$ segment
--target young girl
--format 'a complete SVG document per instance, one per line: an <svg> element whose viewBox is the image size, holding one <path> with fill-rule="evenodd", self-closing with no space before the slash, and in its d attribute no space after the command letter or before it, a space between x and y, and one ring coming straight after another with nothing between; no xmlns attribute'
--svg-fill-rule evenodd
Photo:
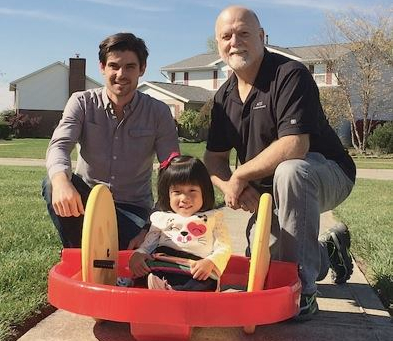
<svg viewBox="0 0 393 341"><path fill-rule="evenodd" d="M130 260L130 268L135 277L141 277L149 274L147 280L149 289L181 290L190 291L215 291L218 287L218 280L226 266L231 254L231 246L229 234L223 220L222 212L213 209L214 203L214 189L207 170L202 162L196 158L189 156L181 156L177 153L172 153L170 157L160 165L158 184L158 207L163 211L156 211L150 216L151 226L143 243L134 253ZM190 274L172 272L170 268L150 269L145 261L161 258L162 253L169 256L188 258L190 266Z"/></svg>

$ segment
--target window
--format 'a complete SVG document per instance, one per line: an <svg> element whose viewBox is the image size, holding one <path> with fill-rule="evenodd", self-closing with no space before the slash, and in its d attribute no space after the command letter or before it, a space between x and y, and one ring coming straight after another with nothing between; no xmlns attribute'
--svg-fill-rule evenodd
<svg viewBox="0 0 393 341"><path fill-rule="evenodd" d="M188 72L184 72L184 84L187 85L188 85L189 76Z"/></svg>
<svg viewBox="0 0 393 341"><path fill-rule="evenodd" d="M171 83L175 83L176 76L175 72L172 72L171 75Z"/></svg>
<svg viewBox="0 0 393 341"><path fill-rule="evenodd" d="M325 74L321 75L314 75L314 79L317 85L321 85L326 84Z"/></svg>
<svg viewBox="0 0 393 341"><path fill-rule="evenodd" d="M317 85L326 85L326 65L324 64L317 64L315 65L314 66L314 74L313 76L315 81Z"/></svg>
<svg viewBox="0 0 393 341"><path fill-rule="evenodd" d="M213 89L217 89L218 87L218 72L219 71L215 70L213 72Z"/></svg>

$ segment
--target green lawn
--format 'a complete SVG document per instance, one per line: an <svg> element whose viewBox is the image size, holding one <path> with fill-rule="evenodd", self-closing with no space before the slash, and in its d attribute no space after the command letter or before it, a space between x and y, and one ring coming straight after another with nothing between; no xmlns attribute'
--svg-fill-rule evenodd
<svg viewBox="0 0 393 341"><path fill-rule="evenodd" d="M19 324L46 304L47 280L48 269L59 259L60 242L47 214L45 206L40 194L40 185L45 172L44 168L16 167L0 167L0 270L0 340L5 340L7 335L11 334L12 330L11 326Z"/></svg>
<svg viewBox="0 0 393 341"><path fill-rule="evenodd" d="M15 139L8 141L4 140L0 140L0 158L26 158L41 159L45 159L46 150L48 146L49 139L43 139L25 138L23 139ZM76 161L76 151L74 150L72 154L72 159Z"/></svg>
<svg viewBox="0 0 393 341"><path fill-rule="evenodd" d="M49 141L49 139L40 139L26 138L24 139L14 139L10 141L0 140L0 158L23 158L44 159L46 151ZM186 143L184 142L180 144L181 153L187 155L191 155L203 159L203 155L205 150L206 144L205 142L195 143ZM234 165L236 156L233 151L231 154L231 164ZM75 149L74 150L71 156L73 160L76 160L77 155Z"/></svg>
<svg viewBox="0 0 393 341"><path fill-rule="evenodd" d="M59 260L59 251L61 247L57 233L49 220L43 200L40 194L41 181L45 173L45 169L38 167L16 167L0 166L0 203L0 317L0 340L5 340L7 336L12 335L12 326L17 325L33 314L46 304L47 281L48 270ZM335 210L336 215L349 226L352 234L352 251L357 259L365 264L366 274L371 283L387 297L384 301L392 303L393 295L393 262L391 248L393 244L393 232L391 228L392 217L391 213L393 193L393 181L363 180L359 179L350 198Z"/></svg>
<svg viewBox="0 0 393 341"><path fill-rule="evenodd" d="M16 158L29 158L44 159L47 145L48 147L49 139L35 139L28 138L24 139L14 139L10 141L0 140L0 158L7 158L11 157ZM374 157L354 156L354 160L358 168L385 169L393 169L393 157L382 157L378 158ZM181 152L188 155L192 155L202 159L206 144L205 142L195 143L188 143L182 142L180 145ZM234 165L236 156L235 152L231 152L231 165ZM74 150L72 154L72 159L76 161L76 151Z"/></svg>
<svg viewBox="0 0 393 341"><path fill-rule="evenodd" d="M393 197L393 181L357 179L356 184L349 198L334 210L335 216L344 222L349 226L351 232L352 240L351 250L355 256L357 262L365 273L368 280L380 295L386 307L391 307L391 313L393 313L393 255L392 251L393 239L392 219Z"/></svg>
<svg viewBox="0 0 393 341"><path fill-rule="evenodd" d="M393 169L393 159L371 159L367 160L361 159L357 159L355 158L354 160L357 168L370 169Z"/></svg>

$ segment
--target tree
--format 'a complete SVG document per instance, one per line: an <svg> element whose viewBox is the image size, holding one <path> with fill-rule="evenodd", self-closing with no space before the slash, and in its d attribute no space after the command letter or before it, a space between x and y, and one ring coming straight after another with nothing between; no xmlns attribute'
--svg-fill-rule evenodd
<svg viewBox="0 0 393 341"><path fill-rule="evenodd" d="M215 36L209 36L207 40L207 52L210 53L217 53L218 55L218 49L217 42L215 38Z"/></svg>
<svg viewBox="0 0 393 341"><path fill-rule="evenodd" d="M320 90L320 99L324 112L328 119L331 126L336 129L342 124L344 119L349 116L349 109L345 94L341 87L321 87Z"/></svg>
<svg viewBox="0 0 393 341"><path fill-rule="evenodd" d="M343 93L348 107L347 117L351 123L351 137L353 146L361 153L365 153L368 138L374 125L374 121L378 119L376 112L391 107L392 79L392 69L393 41L392 8L382 10L376 10L366 15L354 10L343 13L327 13L326 36L330 43L319 48L319 56L334 74ZM357 122L360 118L361 122L360 129L357 129Z"/></svg>

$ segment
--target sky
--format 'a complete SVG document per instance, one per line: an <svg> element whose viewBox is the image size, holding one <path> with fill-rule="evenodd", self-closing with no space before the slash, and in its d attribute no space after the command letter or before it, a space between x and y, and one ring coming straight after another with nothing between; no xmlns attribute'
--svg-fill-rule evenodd
<svg viewBox="0 0 393 341"><path fill-rule="evenodd" d="M326 12L355 8L366 12L376 6L389 6L392 0L248 0L236 2L221 0L11 0L0 0L0 112L13 106L13 92L9 92L9 83L51 64L58 61L68 63L69 58L77 54L86 59L86 75L102 83L103 80L98 68L98 45L103 39L112 34L120 32L131 32L145 41L150 53L147 65L147 70L141 81L166 81L160 72L160 68L165 66L207 51L207 40L214 36L214 28L215 20L220 11L229 5L236 4L253 9L258 16L262 26L269 37L269 44L285 47L311 45L323 43L323 28Z"/></svg>

